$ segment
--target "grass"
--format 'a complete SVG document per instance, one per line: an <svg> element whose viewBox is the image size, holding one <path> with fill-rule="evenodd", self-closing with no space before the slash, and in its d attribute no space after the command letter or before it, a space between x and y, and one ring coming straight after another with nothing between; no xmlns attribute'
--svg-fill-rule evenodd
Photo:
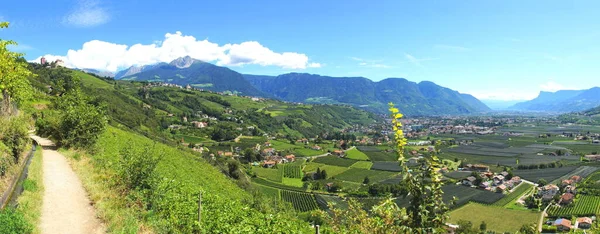
<svg viewBox="0 0 600 234"><path fill-rule="evenodd" d="M336 166L344 167L348 167L352 165L358 161L356 160L342 158L338 158L340 157L329 155L331 156L319 157L312 161L318 163L319 163Z"/></svg>
<svg viewBox="0 0 600 234"><path fill-rule="evenodd" d="M506 196L494 203L493 205L506 207L511 205L515 203L523 194L529 192L533 187L533 185L526 183L521 183L515 190Z"/></svg>
<svg viewBox="0 0 600 234"><path fill-rule="evenodd" d="M270 198L272 198L276 200L278 200L281 198L280 193L280 189L278 189L262 185L258 184L255 183L256 187L258 188L260 192Z"/></svg>
<svg viewBox="0 0 600 234"><path fill-rule="evenodd" d="M369 157L371 161L397 161L397 154L394 152L375 151L371 151L369 152L365 152L365 154Z"/></svg>
<svg viewBox="0 0 600 234"><path fill-rule="evenodd" d="M18 199L18 210L23 213L25 218L28 223L33 225L33 234L40 233L39 226L43 201L44 188L43 179L43 172L42 165L43 161L42 154L42 148L37 145L36 150L28 169L28 177L23 183L24 190Z"/></svg>
<svg viewBox="0 0 600 234"><path fill-rule="evenodd" d="M287 186L291 186L301 188L303 187L303 183L301 179L299 178L288 178L284 177L282 180L282 184Z"/></svg>
<svg viewBox="0 0 600 234"><path fill-rule="evenodd" d="M299 149L294 149L294 153L295 153L299 156L312 156L321 155L327 152L323 151L315 150L308 148L297 148Z"/></svg>
<svg viewBox="0 0 600 234"><path fill-rule="evenodd" d="M359 160L365 160L363 161L369 160L369 157L364 153L355 148L350 150L349 150L344 153L346 153L346 157L350 159Z"/></svg>
<svg viewBox="0 0 600 234"><path fill-rule="evenodd" d="M280 169L273 168L253 167L252 169L256 174L257 176L276 182L282 182L282 174Z"/></svg>
<svg viewBox="0 0 600 234"><path fill-rule="evenodd" d="M364 161L360 161L358 162L357 162L350 166L352 168L353 168L368 169L366 170L370 169L373 164L372 162Z"/></svg>
<svg viewBox="0 0 600 234"><path fill-rule="evenodd" d="M369 178L371 182L376 182L384 180L389 178L398 173L383 171L377 171L362 169L354 168L350 168L350 169L334 177L337 179L351 182L362 183L365 177Z"/></svg>
<svg viewBox="0 0 600 234"><path fill-rule="evenodd" d="M519 230L521 226L526 224L537 223L540 216L539 212L506 209L502 207L494 206L490 206L474 203L470 203L451 212L449 222L455 224L460 220L464 220L471 221L477 228L479 224L485 221L487 225L487 230L499 232L515 232Z"/></svg>
<svg viewBox="0 0 600 234"><path fill-rule="evenodd" d="M149 229L153 229L158 221L156 215L146 213L131 205L129 200L120 192L115 187L117 177L114 168L118 164L122 149L126 147L141 147L148 144L155 147L151 153L160 156L160 160L154 172L164 178L177 181L188 190L193 191L205 190L211 192L211 196L219 196L233 203L252 197L226 177L218 170L205 161L190 153L158 143L154 142L147 138L111 127L109 127L100 137L96 146L98 150L92 155L71 150L62 150L69 160L73 169L80 179L90 198L95 204L98 217L105 221L108 231L118 233L127 233L148 232ZM207 208L206 214L215 214L221 211ZM80 154L79 161L72 156Z"/></svg>
<svg viewBox="0 0 600 234"><path fill-rule="evenodd" d="M350 169L346 167L334 166L323 164L311 162L312 163L308 163L304 169L305 172L314 172L319 168L326 171L328 179L349 170Z"/></svg>

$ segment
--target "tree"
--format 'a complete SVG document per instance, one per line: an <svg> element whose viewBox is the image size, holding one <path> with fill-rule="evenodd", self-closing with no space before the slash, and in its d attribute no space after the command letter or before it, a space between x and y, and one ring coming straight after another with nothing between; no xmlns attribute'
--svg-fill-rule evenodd
<svg viewBox="0 0 600 234"><path fill-rule="evenodd" d="M457 223L458 227L459 226L455 231L455 233L460 234L476 234L477 232L473 225L471 221L461 220L460 219Z"/></svg>
<svg viewBox="0 0 600 234"><path fill-rule="evenodd" d="M538 233L537 230L537 225L532 223L533 224L525 224L519 229L519 233L524 234L534 234Z"/></svg>
<svg viewBox="0 0 600 234"><path fill-rule="evenodd" d="M32 74L27 68L27 63L21 58L24 54L9 51L7 48L8 45L17 45L16 42L9 40L8 41L0 39L0 89L2 93L2 102L0 105L0 115L13 115L12 104L14 103L19 104L31 97L33 92L27 77L31 76ZM0 28L7 28L10 24L7 22L0 22Z"/></svg>
<svg viewBox="0 0 600 234"><path fill-rule="evenodd" d="M449 205L442 198L443 194L442 187L442 175L438 172L443 165L438 157L434 153L423 161L422 167L412 169L413 173L403 173L402 184L409 195L410 205L406 208L400 208L390 197L371 209L372 216L368 215L356 200L350 198L348 208L344 210L331 207L332 213L331 217L322 211L315 211L327 220L333 233L348 233L352 232L361 233L439 233L444 232L444 227L448 217ZM409 171L407 160L404 156L404 148L407 143L400 120L403 116L390 102L390 107L397 157L403 171Z"/></svg>
<svg viewBox="0 0 600 234"><path fill-rule="evenodd" d="M481 232L485 232L487 229L487 225L484 220L483 222L482 220L482 222L479 227L479 229Z"/></svg>
<svg viewBox="0 0 600 234"><path fill-rule="evenodd" d="M323 179L327 179L327 174L326 170L322 170L320 173L320 178Z"/></svg>
<svg viewBox="0 0 600 234"><path fill-rule="evenodd" d="M370 182L369 178L367 177L369 176L366 176L363 181L363 184L368 185Z"/></svg>
<svg viewBox="0 0 600 234"><path fill-rule="evenodd" d="M537 183L539 186L543 186L547 185L547 181L544 179L542 178L538 180Z"/></svg>
<svg viewBox="0 0 600 234"><path fill-rule="evenodd" d="M315 179L317 180L321 179L321 172L320 168L317 168L317 170L315 174Z"/></svg>

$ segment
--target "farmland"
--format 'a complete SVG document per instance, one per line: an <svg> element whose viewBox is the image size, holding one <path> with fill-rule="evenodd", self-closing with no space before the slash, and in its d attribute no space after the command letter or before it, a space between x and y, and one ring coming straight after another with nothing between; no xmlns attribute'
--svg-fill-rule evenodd
<svg viewBox="0 0 600 234"><path fill-rule="evenodd" d="M313 162L336 166L345 167L349 167L355 163L357 162L357 160L341 158L331 155L330 156L320 157L313 160Z"/></svg>
<svg viewBox="0 0 600 234"><path fill-rule="evenodd" d="M364 161L359 161L350 166L352 168L368 169L372 169L371 168L373 164L372 162Z"/></svg>
<svg viewBox="0 0 600 234"><path fill-rule="evenodd" d="M534 186L530 184L526 183L522 183L515 189L509 194L504 197L493 204L493 205L498 206L506 206L511 205L520 197L525 193L531 190Z"/></svg>
<svg viewBox="0 0 600 234"><path fill-rule="evenodd" d="M282 175L280 170L276 168L267 168L257 167L253 167L252 169L257 175L257 176L276 182L281 182L282 180Z"/></svg>
<svg viewBox="0 0 600 234"><path fill-rule="evenodd" d="M314 195L307 193L296 192L284 190L281 191L281 196L284 201L289 202L290 202L297 211L304 212L313 210L318 209L318 206L314 197Z"/></svg>
<svg viewBox="0 0 600 234"><path fill-rule="evenodd" d="M314 163L310 162L312 163L308 163L304 169L305 172L315 172L319 167L321 171L322 170L325 170L327 173L327 177L329 178L335 176L348 170L350 168L346 167L334 166L324 164Z"/></svg>
<svg viewBox="0 0 600 234"><path fill-rule="evenodd" d="M370 170L355 168L350 168L350 169L334 177L336 178L336 179L353 182L360 183L364 180L365 177L368 177L372 182L376 182L384 180L389 178L393 176L395 173L383 171L378 171Z"/></svg>
<svg viewBox="0 0 600 234"><path fill-rule="evenodd" d="M540 216L539 212L506 209L502 207L484 205L475 203L471 203L450 212L449 222L456 223L460 220L467 220L472 222L477 227L481 222L485 221L488 230L499 232L517 232L521 226L538 222Z"/></svg>
<svg viewBox="0 0 600 234"><path fill-rule="evenodd" d="M583 216L592 216L600 213L600 197L596 196L579 195L579 196L572 204L563 206L559 206L553 205L548 210L548 215L554 217L560 217Z"/></svg>
<svg viewBox="0 0 600 234"><path fill-rule="evenodd" d="M565 175L576 169L573 165L568 167L552 168L541 169L519 170L513 170L514 174L530 181L536 182L540 179L543 179L547 181L552 181Z"/></svg>
<svg viewBox="0 0 600 234"><path fill-rule="evenodd" d="M283 168L283 176L286 178L302 178L302 174L301 167L297 165L285 165L284 163Z"/></svg>
<svg viewBox="0 0 600 234"><path fill-rule="evenodd" d="M369 157L364 153L355 148L350 150L349 150L345 152L346 154L346 158L357 160L369 160Z"/></svg>
<svg viewBox="0 0 600 234"><path fill-rule="evenodd" d="M398 172L402 171L402 169L399 165L399 162L397 161L378 161L374 162L371 168L373 170L390 171L394 172Z"/></svg>

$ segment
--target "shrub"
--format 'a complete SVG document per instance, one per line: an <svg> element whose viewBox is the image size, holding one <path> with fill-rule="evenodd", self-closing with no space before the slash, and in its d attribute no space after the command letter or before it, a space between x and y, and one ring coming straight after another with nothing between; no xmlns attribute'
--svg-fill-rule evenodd
<svg viewBox="0 0 600 234"><path fill-rule="evenodd" d="M31 224L27 223L27 222L22 214L12 209L7 209L3 210L0 210L0 233L13 234L31 233L33 229L32 230Z"/></svg>
<svg viewBox="0 0 600 234"><path fill-rule="evenodd" d="M28 142L28 120L24 117L13 117L6 119L0 119L0 136L0 140L6 147L9 152L8 153L13 157L15 164L19 161L21 154L24 150ZM3 147L0 147L0 151Z"/></svg>
<svg viewBox="0 0 600 234"><path fill-rule="evenodd" d="M129 190L139 190L151 188L151 180L155 169L159 161L161 152L157 153L152 153L159 149L147 145L140 147L136 146L134 142L130 142L127 147L121 148L121 157L117 168L119 177L122 184Z"/></svg>

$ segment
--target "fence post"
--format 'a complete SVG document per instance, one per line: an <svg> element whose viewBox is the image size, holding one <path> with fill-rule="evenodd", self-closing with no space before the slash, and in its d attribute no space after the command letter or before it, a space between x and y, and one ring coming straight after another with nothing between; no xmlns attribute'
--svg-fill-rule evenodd
<svg viewBox="0 0 600 234"><path fill-rule="evenodd" d="M316 234L320 234L320 226L319 225L315 225L315 232Z"/></svg>

